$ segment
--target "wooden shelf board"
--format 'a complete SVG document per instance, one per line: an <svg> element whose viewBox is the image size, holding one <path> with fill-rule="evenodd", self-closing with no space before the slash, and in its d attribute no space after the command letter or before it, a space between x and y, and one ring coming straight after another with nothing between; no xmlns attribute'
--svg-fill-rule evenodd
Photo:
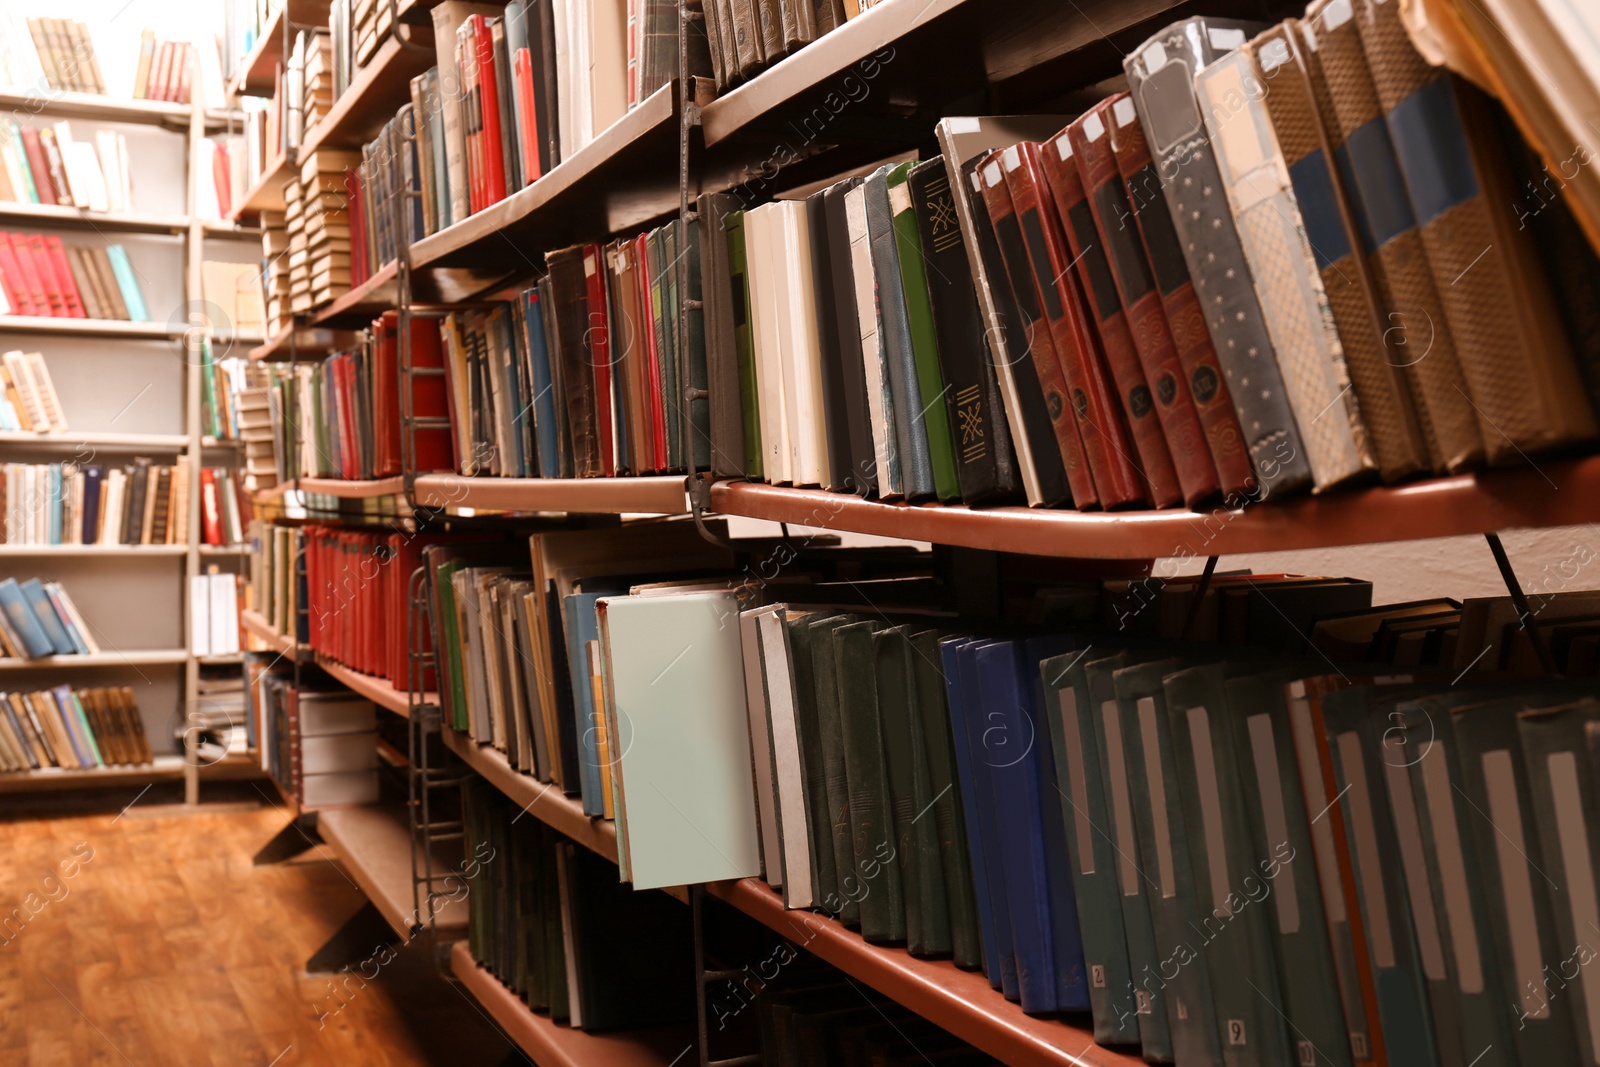
<svg viewBox="0 0 1600 1067"><path fill-rule="evenodd" d="M24 114L39 114L99 121L187 127L191 110L190 105L65 91L37 92L0 87L0 110Z"/></svg>
<svg viewBox="0 0 1600 1067"><path fill-rule="evenodd" d="M540 1067L668 1067L683 1060L697 1039L694 1030L688 1027L591 1033L552 1021L549 1016L533 1012L526 1003L472 958L466 940L455 941L450 951L451 970L511 1040Z"/></svg>
<svg viewBox="0 0 1600 1067"><path fill-rule="evenodd" d="M0 544L0 556L27 557L36 556L89 557L164 557L181 556L187 553L187 544L116 545L82 544L9 544Z"/></svg>
<svg viewBox="0 0 1600 1067"><path fill-rule="evenodd" d="M443 508L450 507L492 511L597 513L683 514L688 508L682 476L554 479L517 479L435 474L418 476L413 487L417 507Z"/></svg>
<svg viewBox="0 0 1600 1067"><path fill-rule="evenodd" d="M708 884L707 891L864 983L1012 1067L1143 1067L1144 1061L1136 1055L1096 1046L1086 1017L1038 1018L1024 1014L1019 1005L1006 1000L980 972L960 970L947 960L918 960L903 949L871 945L838 921L816 912L786 910L781 894L755 879Z"/></svg>
<svg viewBox="0 0 1600 1067"><path fill-rule="evenodd" d="M54 228L176 235L186 231L191 221L186 215L162 215L137 212L96 211L57 204L39 204L11 201L0 201L0 221L10 224Z"/></svg>
<svg viewBox="0 0 1600 1067"><path fill-rule="evenodd" d="M258 240L262 235L262 229L258 226L242 225L235 221L223 219L219 220L202 220L202 231L205 237L216 239L249 239Z"/></svg>
<svg viewBox="0 0 1600 1067"><path fill-rule="evenodd" d="M357 499L401 495L405 492L404 479L401 475L375 480L352 480L332 478L299 478L293 484L305 493L351 499Z"/></svg>
<svg viewBox="0 0 1600 1067"><path fill-rule="evenodd" d="M145 339L181 338L186 330L183 326L156 322L135 322L120 320L33 316L5 315L0 317L0 332L9 333L49 334L82 337Z"/></svg>
<svg viewBox="0 0 1600 1067"><path fill-rule="evenodd" d="M65 668L159 666L185 663L189 657L187 649L159 649L155 650L131 650L69 655L54 655L31 659L0 658L0 670L31 670Z"/></svg>
<svg viewBox="0 0 1600 1067"><path fill-rule="evenodd" d="M281 62L288 65L283 53L282 21L286 12L291 24L327 26L330 0L284 0L271 13L264 24L261 33L250 53L244 60L229 87L233 95L270 95L274 86L274 67Z"/></svg>
<svg viewBox="0 0 1600 1067"><path fill-rule="evenodd" d="M247 632L268 644L271 650L291 661L310 662L313 658L309 649L299 646L292 638L274 629L260 612L245 608L240 614L241 625Z"/></svg>
<svg viewBox="0 0 1600 1067"><path fill-rule="evenodd" d="M247 352L249 360L275 360L323 355L333 351L353 346L356 342L356 335L351 331L302 326L285 328ZM291 340L294 350L291 354Z"/></svg>
<svg viewBox="0 0 1600 1067"><path fill-rule="evenodd" d="M250 544L227 545L209 545L203 544L198 547L199 554L203 556L228 556L253 554L254 549Z"/></svg>
<svg viewBox="0 0 1600 1067"><path fill-rule="evenodd" d="M285 205L282 190L285 183L296 175L290 158L285 155L277 155L266 161L261 178L255 186L251 187L242 201L235 205L229 219L236 220L247 215L255 215L264 210L282 211Z"/></svg>
<svg viewBox="0 0 1600 1067"><path fill-rule="evenodd" d="M0 794L55 790L107 788L177 780L184 776L184 757L177 755L157 755L151 764L110 766L82 769L44 768L22 772L0 773ZM245 755L227 757L216 763L197 767L201 777L216 780L260 777L264 775L258 761Z"/></svg>
<svg viewBox="0 0 1600 1067"><path fill-rule="evenodd" d="M613 862L618 858L616 827L613 821L585 815L579 798L566 796L560 787L543 783L511 767L504 754L491 747L477 744L465 734L454 731L446 726L441 732L445 746L521 808L570 838Z"/></svg>
<svg viewBox="0 0 1600 1067"><path fill-rule="evenodd" d="M405 808L394 804L321 810L318 815L318 832L339 858L354 880L399 935L409 939L428 921L414 902L413 887L412 839ZM434 923L439 930L460 930L466 926L467 908L465 899L443 899ZM435 870L450 871L456 863L435 857Z"/></svg>
<svg viewBox="0 0 1600 1067"><path fill-rule="evenodd" d="M409 717L411 708L410 694L393 686L388 680L356 671L321 654L316 654L314 662L332 677L359 695L402 717ZM423 703L437 704L437 694L425 693L420 695Z"/></svg>
<svg viewBox="0 0 1600 1067"><path fill-rule="evenodd" d="M397 263L391 260L359 285L351 289L320 309L313 312L310 321L315 326L337 326L354 327L368 325L375 316L398 306Z"/></svg>
<svg viewBox="0 0 1600 1067"><path fill-rule="evenodd" d="M736 482L716 483L711 493L713 511L807 526L1016 553L1077 558L1126 559L1214 555L1332 547L1589 523L1600 519L1600 456L1420 481L1414 483L1265 501L1238 509L1197 512L1184 509L1108 513L1010 507L981 509L953 506L882 503L845 494Z"/></svg>
<svg viewBox="0 0 1600 1067"><path fill-rule="evenodd" d="M309 131L299 149L299 158L303 160L320 147L355 148L372 139L410 98L409 80L435 64L432 47L425 53L406 48L391 34L387 34L368 64L356 69L347 90L335 100L327 114Z"/></svg>
<svg viewBox="0 0 1600 1067"><path fill-rule="evenodd" d="M616 232L676 210L678 202L677 173L678 108L676 81L662 87L573 155L532 183L485 209L412 245L412 262L417 268L446 266L477 269L483 278L482 289L511 273L530 273L542 265L542 252L570 240L591 240L597 232Z"/></svg>
<svg viewBox="0 0 1600 1067"><path fill-rule="evenodd" d="M22 431L0 432L0 444L48 447L97 447L178 451L186 448L189 439L184 435L136 434L123 434L92 432L35 433Z"/></svg>

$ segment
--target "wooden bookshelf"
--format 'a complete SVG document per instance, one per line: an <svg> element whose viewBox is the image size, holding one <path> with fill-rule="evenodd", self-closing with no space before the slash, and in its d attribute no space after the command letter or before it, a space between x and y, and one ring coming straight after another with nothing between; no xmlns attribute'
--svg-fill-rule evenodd
<svg viewBox="0 0 1600 1067"><path fill-rule="evenodd" d="M981 972L960 970L947 960L918 960L903 949L872 945L838 921L816 912L785 909L781 894L755 879L708 884L707 891L874 989L1012 1067L1145 1067L1140 1056L1098 1047L1084 1017L1050 1018L1029 1016L990 985Z"/></svg>
<svg viewBox="0 0 1600 1067"><path fill-rule="evenodd" d="M447 726L441 731L445 746L521 808L570 838L613 862L618 860L616 826L613 821L586 815L578 798L567 796L560 787L544 783L511 767L505 755L492 747L478 744L465 734L452 730Z"/></svg>
<svg viewBox="0 0 1600 1067"><path fill-rule="evenodd" d="M98 789L182 780L185 775L185 759L177 755L157 755L150 764L104 766L84 769L44 768L29 771L0 773L0 794L51 790ZM257 778L265 774L256 759L247 754L228 755L216 763L199 765L196 769L201 777L210 780L235 780Z"/></svg>
<svg viewBox="0 0 1600 1067"><path fill-rule="evenodd" d="M670 514L678 514L687 511L684 479L680 476L562 479L532 479L473 477L450 474L419 475L413 489L416 508L470 508L476 511Z"/></svg>
<svg viewBox="0 0 1600 1067"><path fill-rule="evenodd" d="M319 358L328 353L353 346L356 342L355 332L316 327L286 327L247 352L249 360L283 360L291 358Z"/></svg>
<svg viewBox="0 0 1600 1067"><path fill-rule="evenodd" d="M76 118L97 121L154 125L177 129L188 128L191 110L190 105L67 91L22 91L12 88L0 88L0 110L30 115L35 114L71 119Z"/></svg>
<svg viewBox="0 0 1600 1067"><path fill-rule="evenodd" d="M425 50L401 42L391 33L387 34L367 64L355 69L349 86L334 102L327 114L307 133L299 149L299 158L303 159L321 147L357 148L371 140L410 98L409 80L435 64L435 54L428 30Z"/></svg>
<svg viewBox="0 0 1600 1067"><path fill-rule="evenodd" d="M662 87L547 174L495 204L412 245L412 262L416 268L453 267L476 270L484 290L500 279L541 269L543 252L574 241L593 240L596 234L620 231L677 210L679 196L676 169L679 116L676 81Z"/></svg>
<svg viewBox="0 0 1600 1067"><path fill-rule="evenodd" d="M31 659L0 658L0 670L33 670L65 668L138 667L182 664L190 658L187 649L153 649L143 650L103 651L99 653L45 656Z"/></svg>
<svg viewBox="0 0 1600 1067"><path fill-rule="evenodd" d="M167 235L181 235L187 230L191 218L181 215L164 215L134 211L130 212L97 211L59 204L39 204L0 200L0 223L10 226L43 227L63 229Z"/></svg>
<svg viewBox="0 0 1600 1067"><path fill-rule="evenodd" d="M6 315L0 317L0 333L16 333L59 336L79 338L118 338L138 340L157 340L181 338L186 331L185 325L156 322L139 322L81 318Z"/></svg>
<svg viewBox="0 0 1600 1067"><path fill-rule="evenodd" d="M102 544L7 544L0 544L0 557L28 557L45 556L126 558L183 556L187 551L187 543L138 545Z"/></svg>
<svg viewBox="0 0 1600 1067"><path fill-rule="evenodd" d="M372 480L352 480L332 478L299 478L293 484L305 493L348 499L361 499L402 495L405 491L404 477L394 476L388 478Z"/></svg>
<svg viewBox="0 0 1600 1067"><path fill-rule="evenodd" d="M287 181L296 176L292 159L282 153L266 160L260 180L248 190L242 201L234 205L229 217L233 221L243 217L256 215L265 210L280 211L284 209L283 186Z"/></svg>
<svg viewBox="0 0 1600 1067"><path fill-rule="evenodd" d="M262 26L260 35L229 87L232 95L270 95L274 87L275 67L281 63L287 67L287 58L284 53L283 20L286 14L291 24L324 26L328 24L329 0L280 0Z"/></svg>
<svg viewBox="0 0 1600 1067"><path fill-rule="evenodd" d="M122 434L99 432L78 433L70 431L58 433L38 433L23 431L0 432L0 444L55 448L141 450L176 452L187 447L188 439L185 435L154 434Z"/></svg>
<svg viewBox="0 0 1600 1067"><path fill-rule="evenodd" d="M714 511L801 525L1015 553L1094 559L1131 559L1228 554L1343 546L1588 523L1600 520L1600 456L1379 487L1265 501L1242 508L1196 512L1185 509L1113 513L1013 507L984 509L932 504L912 505L873 501L846 494L736 482L717 483L710 492Z"/></svg>
<svg viewBox="0 0 1600 1067"><path fill-rule="evenodd" d="M359 285L352 288L311 315L312 325L359 327L369 325L372 319L386 310L395 308L398 298L396 261L391 260Z"/></svg>
<svg viewBox="0 0 1600 1067"><path fill-rule="evenodd" d="M288 659L306 662L311 660L310 650L299 646L293 638L275 629L261 613L250 609L243 609L240 614L241 625L245 631L266 643L270 649Z"/></svg>
<svg viewBox="0 0 1600 1067"><path fill-rule="evenodd" d="M552 1021L549 1016L533 1012L526 1003L472 958L467 942L463 939L451 945L450 964L453 973L501 1029L538 1067L665 1067L682 1062L697 1040L693 1028L669 1028L591 1033Z"/></svg>
<svg viewBox="0 0 1600 1067"><path fill-rule="evenodd" d="M358 695L401 717L410 717L411 698L409 693L392 685L388 680L356 671L321 654L315 654L315 661L326 673ZM423 703L437 704L437 695L433 693L422 693L419 697Z"/></svg>
<svg viewBox="0 0 1600 1067"><path fill-rule="evenodd" d="M211 239L232 240L259 240L262 235L261 227L245 225L225 219L218 220L206 219L201 222L203 236Z"/></svg>
<svg viewBox="0 0 1600 1067"><path fill-rule="evenodd" d="M318 813L318 833L341 861L347 872L398 934L409 939L427 925L426 900L419 905L413 894L413 843L406 811L399 805L374 805L357 807L324 809ZM467 919L466 899L444 899L434 918L436 933L464 930ZM460 859L437 854L434 858L435 869L444 872L459 869Z"/></svg>

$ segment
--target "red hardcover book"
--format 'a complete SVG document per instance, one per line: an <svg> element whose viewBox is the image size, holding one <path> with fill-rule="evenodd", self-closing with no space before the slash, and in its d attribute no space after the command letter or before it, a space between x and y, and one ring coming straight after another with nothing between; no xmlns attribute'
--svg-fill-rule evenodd
<svg viewBox="0 0 1600 1067"><path fill-rule="evenodd" d="M536 99L531 66L531 54L528 48L518 49L513 59L513 80L521 118L518 134L522 160L522 168L525 184L530 184L542 175L539 162L536 115Z"/></svg>
<svg viewBox="0 0 1600 1067"><path fill-rule="evenodd" d="M27 235L11 232L4 235L16 262L22 282L28 291L33 308L33 314L43 317L51 317L55 314L49 302L43 279L28 244Z"/></svg>
<svg viewBox="0 0 1600 1067"><path fill-rule="evenodd" d="M1083 294L1071 269L1071 256L1039 161L1040 146L1026 141L1001 152L1001 166L1033 268L1030 272L1044 311L1041 324L1049 328L1072 410L1076 416L1086 462L1092 474L1101 506L1108 509L1143 503L1149 491L1133 461L1134 447L1118 404L1116 391L1086 311Z"/></svg>
<svg viewBox="0 0 1600 1067"><path fill-rule="evenodd" d="M6 235L0 234L0 279L14 315L34 316L47 313L38 309L34 303L31 289L9 241L5 239Z"/></svg>
<svg viewBox="0 0 1600 1067"><path fill-rule="evenodd" d="M218 546L224 544L220 521L220 511L214 469L207 467L200 470L202 523L202 531L204 542L208 545Z"/></svg>
<svg viewBox="0 0 1600 1067"><path fill-rule="evenodd" d="M1184 498L1157 411L1157 407L1134 345L1075 161L1070 157L1070 144L1064 130L1043 147L1038 156L1071 249L1080 280L1135 444L1138 465L1150 489L1150 503L1157 508L1176 505Z"/></svg>
<svg viewBox="0 0 1600 1067"><path fill-rule="evenodd" d="M588 354L594 377L598 431L602 466L606 477L614 477L616 472L613 426L614 401L612 396L611 349L609 331L608 289L602 249L597 243L584 246L583 259L588 308L588 325L586 331Z"/></svg>
<svg viewBox="0 0 1600 1067"><path fill-rule="evenodd" d="M372 352L372 425L374 477L381 478L400 473L402 444L400 419L399 360L397 318L394 312L386 312L382 317L373 321L371 327L374 342Z"/></svg>
<svg viewBox="0 0 1600 1067"><path fill-rule="evenodd" d="M1252 465L1228 386L1223 376L1177 236L1163 199L1162 184L1131 99L1124 93L1111 99L1105 121L1110 133L1111 149L1127 194L1128 208L1147 260L1177 358L1182 367L1218 473L1222 490L1229 495L1245 493L1256 485Z"/></svg>
<svg viewBox="0 0 1600 1067"><path fill-rule="evenodd" d="M447 425L450 401L445 379L439 374L413 374L411 378L413 417L431 422L433 426L417 428L414 432L415 454L412 458L414 469L421 473L452 470L451 434ZM411 321L411 364L414 369L438 369L444 365L443 351L438 331L429 319L414 317Z"/></svg>
<svg viewBox="0 0 1600 1067"><path fill-rule="evenodd" d="M1075 506L1080 509L1100 506L1099 487L1084 447L1078 410L1074 405L1045 312L1040 305L1040 295L1029 261L1026 245L1012 196L1004 177L1003 150L992 153L978 168L984 203L992 223L1010 284L1022 317L1027 348L1045 400Z"/></svg>
<svg viewBox="0 0 1600 1067"><path fill-rule="evenodd" d="M506 192L506 180L502 141L502 137L511 131L501 131L500 123L498 75L494 52L492 33L485 18L478 16L474 25L477 51L476 73L477 83L476 95L481 109L481 132L485 207L504 199Z"/></svg>
<svg viewBox="0 0 1600 1067"><path fill-rule="evenodd" d="M225 143L214 141L213 164L213 181L220 214L225 218L232 213L230 169L231 164Z"/></svg>
<svg viewBox="0 0 1600 1067"><path fill-rule="evenodd" d="M159 43L157 53L149 74L146 95L148 100L167 101L167 86L173 55L174 46L172 42L163 41Z"/></svg>
<svg viewBox="0 0 1600 1067"><path fill-rule="evenodd" d="M664 399L659 350L654 329L649 327L654 319L647 237L641 233L635 240L635 255L638 266L638 274L642 314L641 328L648 369L648 382L650 393L649 417L652 441L653 469L659 471L666 470L668 465Z"/></svg>
<svg viewBox="0 0 1600 1067"><path fill-rule="evenodd" d="M457 29L456 51L459 74L459 94L460 120L464 149L464 166L467 181L469 213L476 213L483 207L480 177L478 129L481 121L480 102L477 98L474 71L477 53L474 20L482 17L474 14L468 17Z"/></svg>
<svg viewBox="0 0 1600 1067"><path fill-rule="evenodd" d="M1111 267L1111 273L1136 351L1151 389L1186 503L1192 507L1219 494L1221 487L1206 436L1191 396L1188 380L1178 358L1137 232L1123 223L1129 214L1125 188L1116 163L1108 132L1112 103L1105 100L1070 125L1066 133L1087 193L1086 200Z"/></svg>
<svg viewBox="0 0 1600 1067"><path fill-rule="evenodd" d="M40 204L57 204L57 200L44 153L38 130L32 127L22 126L19 130L27 165L31 174Z"/></svg>
<svg viewBox="0 0 1600 1067"><path fill-rule="evenodd" d="M353 353L342 353L334 361L334 396L339 420L341 477L353 480L362 478L363 474L360 461L360 447L354 407L355 381L355 357Z"/></svg>
<svg viewBox="0 0 1600 1067"><path fill-rule="evenodd" d="M29 260L41 283L52 317L68 317L64 295L59 282L55 275L54 264L41 234L18 235L25 244Z"/></svg>
<svg viewBox="0 0 1600 1067"><path fill-rule="evenodd" d="M62 293L67 316L75 318L86 318L87 314L83 304L60 237L54 234L45 236L44 243L51 263L51 267Z"/></svg>

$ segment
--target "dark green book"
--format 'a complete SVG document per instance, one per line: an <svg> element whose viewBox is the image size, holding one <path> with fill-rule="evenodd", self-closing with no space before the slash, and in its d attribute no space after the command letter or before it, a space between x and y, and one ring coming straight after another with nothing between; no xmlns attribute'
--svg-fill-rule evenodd
<svg viewBox="0 0 1600 1067"><path fill-rule="evenodd" d="M780 610L786 632L791 691L794 702L794 720L799 743L806 807L809 814L812 882L812 901L825 903L838 896L839 876L831 838L824 839L829 816L826 761L813 660L813 644L809 613Z"/></svg>
<svg viewBox="0 0 1600 1067"><path fill-rule="evenodd" d="M812 671L822 756L826 817L819 825L828 838L825 846L833 851L834 897L818 896L823 908L848 926L857 927L860 922L859 904L839 890L840 875L847 875L854 870L853 832L850 821L849 786L844 753L834 631L852 622L851 617L842 615L822 616L809 616Z"/></svg>
<svg viewBox="0 0 1600 1067"><path fill-rule="evenodd" d="M854 871L839 878L841 891L859 902L862 937L875 942L902 942L906 935L904 905L899 866L895 859L895 836L875 681L873 634L879 625L870 621L843 625L834 632L839 698L849 790Z"/></svg>
<svg viewBox="0 0 1600 1067"><path fill-rule="evenodd" d="M727 213L725 224L727 236L732 309L743 417L744 453L744 471L751 479L762 479L764 470L759 427L759 397L756 378L754 345L749 298L749 284L744 232L744 211Z"/></svg>
<svg viewBox="0 0 1600 1067"><path fill-rule="evenodd" d="M684 294L686 328L681 358L687 362L690 387L696 391L695 398L688 401L693 434L690 455L686 457L696 471L709 469L711 457L711 432L705 323L702 299L703 289L701 269L702 242L700 222L691 220L686 226L680 221L674 221L674 231L683 235L682 244L687 261L686 282L687 290Z"/></svg>

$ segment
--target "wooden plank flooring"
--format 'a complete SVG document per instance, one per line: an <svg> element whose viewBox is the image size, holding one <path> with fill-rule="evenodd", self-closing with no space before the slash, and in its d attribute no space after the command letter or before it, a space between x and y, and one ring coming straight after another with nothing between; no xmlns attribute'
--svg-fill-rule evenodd
<svg viewBox="0 0 1600 1067"><path fill-rule="evenodd" d="M10 1067L237 1067L485 1065L526 1062L465 992L437 976L425 939L399 948L369 983L354 975L307 977L303 963L366 899L323 847L281 865L253 868L250 858L288 819L262 796L260 809L195 815L162 812L160 794L146 795L123 815L117 810L137 792L130 787L125 796L52 813L8 800L0 801L0 1063Z"/></svg>

